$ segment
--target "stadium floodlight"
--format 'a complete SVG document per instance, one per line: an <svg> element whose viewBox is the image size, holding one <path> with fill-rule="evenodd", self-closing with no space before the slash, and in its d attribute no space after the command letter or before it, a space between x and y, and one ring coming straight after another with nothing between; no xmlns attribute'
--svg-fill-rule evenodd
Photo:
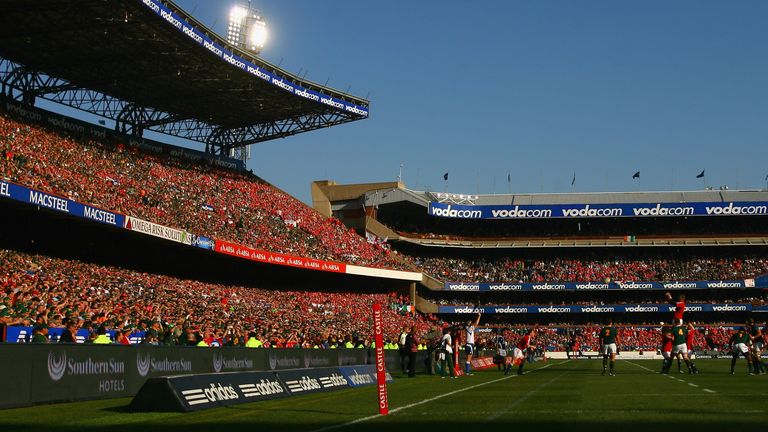
<svg viewBox="0 0 768 432"><path fill-rule="evenodd" d="M230 10L229 17L229 23L227 35L227 42L240 48L259 54L266 43L268 37L268 33L266 21L259 11L253 8L249 2L247 5L239 4L234 5Z"/></svg>
<svg viewBox="0 0 768 432"><path fill-rule="evenodd" d="M249 29L248 45L248 49L255 52L259 52L264 46L266 42L268 37L268 33L265 21L260 16L255 19Z"/></svg>
<svg viewBox="0 0 768 432"><path fill-rule="evenodd" d="M238 5L234 5L230 11L230 23L238 23L242 25L245 18L248 14L248 9L244 8L245 7Z"/></svg>

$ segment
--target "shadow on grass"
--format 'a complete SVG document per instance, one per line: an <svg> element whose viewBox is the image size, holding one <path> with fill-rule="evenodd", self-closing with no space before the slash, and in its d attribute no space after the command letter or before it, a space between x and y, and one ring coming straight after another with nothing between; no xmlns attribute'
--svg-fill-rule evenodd
<svg viewBox="0 0 768 432"><path fill-rule="evenodd" d="M561 430L570 432L611 430L620 427L623 432L645 432L679 426L679 422L653 422L645 421L634 423L629 418L623 422L575 421L546 421L502 421L496 420L487 423L479 422L448 422L432 418L399 420L393 417L386 419L377 419L362 423L340 427L345 422L311 422L293 423L287 418L285 422L264 422L259 420L230 422L225 419L221 421L200 421L190 424L183 418L177 419L179 424L168 423L150 424L145 423L120 426L83 426L59 428L54 426L43 428L37 425L28 425L18 424L1 429L6 432L67 431L94 432L108 430L112 432L127 432L131 431L150 432L211 432L215 431L240 432L267 431L290 432L307 432L325 429L329 431L357 431L364 430L368 432L419 431L462 432L479 427L500 430ZM698 432L753 429L763 423L759 418L754 419L730 420L724 418L722 422L688 423L689 428Z"/></svg>

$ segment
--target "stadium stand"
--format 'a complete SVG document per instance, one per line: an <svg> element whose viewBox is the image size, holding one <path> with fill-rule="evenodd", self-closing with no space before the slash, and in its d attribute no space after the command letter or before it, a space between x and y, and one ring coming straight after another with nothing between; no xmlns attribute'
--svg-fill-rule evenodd
<svg viewBox="0 0 768 432"><path fill-rule="evenodd" d="M479 256L473 259L465 259L457 257L412 257L413 261L426 272L443 280L462 282L544 282L548 281L571 282L598 281L668 281L691 280L722 280L752 278L768 273L768 259L758 255L741 257L727 256L716 258L688 257L684 256L663 258L635 259L619 257L611 259L590 259L586 257L580 259L554 258L543 260L531 260L502 257L487 257Z"/></svg>
<svg viewBox="0 0 768 432"><path fill-rule="evenodd" d="M0 177L28 186L107 209L133 215L153 222L207 236L234 241L259 249L318 259L385 268L412 269L409 265L391 255L389 249L378 244L371 244L335 219L326 219L296 199L249 173L226 170L192 162L147 154L127 147L119 142L113 145L62 134L26 123L21 123L6 116L0 116Z"/></svg>
<svg viewBox="0 0 768 432"><path fill-rule="evenodd" d="M337 209L328 198L323 215L250 173L144 152L110 136L101 140L47 128L4 114L0 116L0 178L85 203L209 237L240 243L257 249L317 259L384 268L411 270L420 268L443 281L471 282L634 281L718 280L752 278L768 272L768 261L759 252L741 253L725 252L715 257L653 252L645 257L623 254L554 251L545 257L498 257L479 250L499 239L556 241L567 239L636 243L635 236L678 238L724 235L726 241L751 236L765 244L764 216L678 219L674 218L604 218L559 219L485 222L431 217L425 210L431 202L514 205L609 202L616 197L593 194L454 196L396 188L388 192L366 191L364 196L351 196ZM443 322L434 316L403 313L412 300L401 292L384 294L299 290L287 283L277 289L198 280L78 260L11 250L0 250L1 316L4 325L42 323L61 327L67 320L119 329L129 327L148 329L158 321L166 330L175 325L170 343L204 340L241 345L247 332L255 328L268 346L327 346L353 336L364 338L370 330L367 311L375 301L390 305L385 317L387 337L394 338L406 325L416 325L420 334ZM97 91L126 95L140 89L145 104L162 103L171 120L181 111L197 123L174 134L208 143L209 136L193 135L211 129L208 120L256 130L250 119L266 113L262 125L305 117L333 116L270 136L250 135L248 144L367 117L367 102L317 86L311 89L329 94L355 110L320 107L311 100L300 100L245 74L230 77L230 65L220 62L213 67L206 51L180 43L185 72L203 65L219 76L219 89L246 88L241 83L257 84L272 104L255 103L248 94L223 91L229 98L199 97L187 107L156 91L159 86L183 93L197 87L193 77L173 78L173 84L145 83L132 75ZM658 303L657 293L645 292L525 293L520 297L528 305L625 303L633 300ZM19 38L2 56L27 63L36 51L48 51L52 59L83 49L77 41L59 37L58 49ZM564 349L575 334L582 338L584 346L593 346L597 327L553 325L541 332L547 349ZM691 294L690 301L764 303L764 296L714 290L698 291ZM621 197L629 202L672 201L711 200L716 192L666 193ZM628 326L621 328L629 349L651 349L656 346L655 329ZM420 290L423 297L437 304L476 304L454 292ZM345 226L340 219L365 221L369 217L386 233L369 241L357 234L368 226ZM67 79L89 83L92 71L74 70L55 59L51 64ZM34 95L56 93L26 86L7 92L19 102L34 106ZM424 251L425 239L459 243L468 253L449 247L441 257ZM157 126L172 122L122 125L122 132L140 133L143 127L164 133L174 129ZM132 6L124 14L152 28L152 12ZM67 20L28 20L25 14L13 25L46 28ZM175 38L175 29L160 26L154 50ZM107 45L89 44L92 59L114 49ZM519 304L506 294L486 297L499 305ZM91 17L95 23L114 12L98 6ZM248 105L242 114L226 109L234 99ZM704 332L717 344L722 342L720 326ZM220 142L214 143L219 156L232 149ZM92 110L95 114L117 121L113 112ZM278 80L285 85L310 85L295 79ZM2 60L6 71L16 71L19 64ZM135 49L135 42L129 37L115 41ZM765 193L752 191L747 194L752 200L763 199ZM83 108L77 98L64 98L74 107ZM276 68L258 63L272 74L284 74ZM187 21L200 28L196 20L183 16Z"/></svg>
<svg viewBox="0 0 768 432"><path fill-rule="evenodd" d="M251 287L209 283L77 261L30 254L9 250L0 250L0 324L26 326L41 324L53 327L61 327L72 321L92 332L100 326L115 330L148 331L158 322L159 342L170 345L196 344L204 338L209 344L215 340L222 345L244 345L249 332L254 331L267 347L332 347L350 338L357 346L370 338L370 306L377 301L386 307L383 319L386 336L394 340L404 326L416 326L421 335L438 322L431 316L407 313L408 299L398 294L270 290Z"/></svg>

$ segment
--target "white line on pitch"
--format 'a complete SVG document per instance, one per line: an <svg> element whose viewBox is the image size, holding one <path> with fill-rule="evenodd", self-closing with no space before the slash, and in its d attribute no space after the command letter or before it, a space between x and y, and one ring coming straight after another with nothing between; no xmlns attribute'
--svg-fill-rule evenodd
<svg viewBox="0 0 768 432"><path fill-rule="evenodd" d="M400 411L431 402L469 390L516 377L519 375L511 375L490 381L455 390L444 394L390 410L389 413L393 414ZM340 428L368 421L382 416L380 414L359 418L342 424L332 425L312 431L313 432L323 432ZM550 363L545 366L529 371L529 373L548 368L554 364ZM566 360L555 365L561 365L570 361L571 360Z"/></svg>
<svg viewBox="0 0 768 432"><path fill-rule="evenodd" d="M673 379L682 383L686 383L690 386L698 388L699 386L695 384L690 383L684 380L678 378L671 375L665 375L669 378ZM650 369L638 364L628 361L625 362L653 373L657 373L656 372ZM701 389L704 391L710 393L716 393L715 391L708 389Z"/></svg>
<svg viewBox="0 0 768 432"><path fill-rule="evenodd" d="M601 413L647 413L647 410L629 409L621 409L567 410L534 410L527 409L523 410L513 410L506 412L509 414L578 414ZM487 415L497 413L493 411L451 411L451 414L460 415ZM414 412L410 413L402 413L401 416L408 416L412 417L423 416L434 416L434 412ZM727 411L733 414L748 414L765 413L765 410L736 410L738 411ZM679 413L679 410L671 409L662 409L654 412L673 413ZM662 396L673 396L669 394L659 394ZM690 396L689 393L684 396Z"/></svg>
<svg viewBox="0 0 768 432"><path fill-rule="evenodd" d="M529 391L524 395L516 400L505 409L501 411L495 413L486 418L486 422L490 422L507 413L512 411L510 410L525 401L533 395L538 392L542 389L555 381L567 373L567 371L559 375Z"/></svg>

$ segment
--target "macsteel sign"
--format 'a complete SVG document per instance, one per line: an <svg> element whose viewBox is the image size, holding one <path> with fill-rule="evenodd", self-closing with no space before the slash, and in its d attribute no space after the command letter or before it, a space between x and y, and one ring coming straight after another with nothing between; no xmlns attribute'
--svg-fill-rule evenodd
<svg viewBox="0 0 768 432"><path fill-rule="evenodd" d="M697 289L742 289L768 286L768 281L757 281L753 279L743 280L697 281L645 282L564 282L520 283L510 283L506 282L488 283L446 282L443 289L449 291L468 291L483 292L506 291L589 291L612 290L674 290Z"/></svg>
<svg viewBox="0 0 768 432"><path fill-rule="evenodd" d="M667 313L674 312L675 307L667 304L625 304L621 305L591 305L587 306L579 305L535 306L522 305L502 306L484 306L480 307L470 306L440 306L437 312L449 314L473 314L479 312L486 314L561 314L590 313ZM687 304L685 312L749 312L753 310L752 304Z"/></svg>
<svg viewBox="0 0 768 432"><path fill-rule="evenodd" d="M677 203L605 204L524 205L461 205L431 202L428 206L428 212L429 216L465 219L536 219L559 218L605 218L628 217L675 217L698 216L743 216L768 215L768 201L750 201L748 202L699 202Z"/></svg>
<svg viewBox="0 0 768 432"><path fill-rule="evenodd" d="M216 239L214 243L216 252L259 262L273 264L338 273L346 273L346 264L325 261L258 250L245 246L222 240Z"/></svg>
<svg viewBox="0 0 768 432"><path fill-rule="evenodd" d="M113 226L122 227L125 220L125 216L118 213L105 210L51 194L6 181L0 181L0 198L5 198L46 208L55 211Z"/></svg>
<svg viewBox="0 0 768 432"><path fill-rule="evenodd" d="M294 95L307 99L341 110L361 116L368 116L368 108L303 87L273 73L230 51L226 48L213 40L200 30L195 28L182 17L169 9L158 0L142 0L143 4L176 28L183 34L224 61L274 86Z"/></svg>

